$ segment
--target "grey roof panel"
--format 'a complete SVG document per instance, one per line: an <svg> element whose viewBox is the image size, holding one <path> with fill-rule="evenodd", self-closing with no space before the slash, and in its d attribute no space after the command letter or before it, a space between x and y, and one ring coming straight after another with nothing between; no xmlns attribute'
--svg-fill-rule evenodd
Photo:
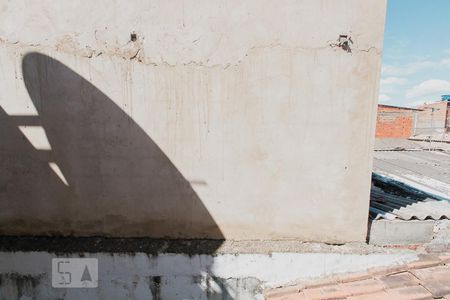
<svg viewBox="0 0 450 300"><path fill-rule="evenodd" d="M424 151L374 151L374 162L373 169L374 173L409 186L423 191L439 199L450 201L450 153L442 151Z"/></svg>
<svg viewBox="0 0 450 300"><path fill-rule="evenodd" d="M371 195L370 213L374 219L378 219L382 218L390 220L396 219L407 220L417 219L421 220L430 219L437 220L445 218L450 220L450 204L448 201L429 198L419 199L412 194L407 195L407 193L402 196L396 195L386 191L376 186L372 186Z"/></svg>

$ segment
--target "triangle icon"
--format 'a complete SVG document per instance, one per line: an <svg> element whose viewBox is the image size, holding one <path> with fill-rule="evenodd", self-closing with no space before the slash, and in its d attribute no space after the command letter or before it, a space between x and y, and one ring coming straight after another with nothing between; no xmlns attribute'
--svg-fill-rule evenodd
<svg viewBox="0 0 450 300"><path fill-rule="evenodd" d="M85 267L81 278L81 281L92 281L92 279L88 269L86 265Z"/></svg>

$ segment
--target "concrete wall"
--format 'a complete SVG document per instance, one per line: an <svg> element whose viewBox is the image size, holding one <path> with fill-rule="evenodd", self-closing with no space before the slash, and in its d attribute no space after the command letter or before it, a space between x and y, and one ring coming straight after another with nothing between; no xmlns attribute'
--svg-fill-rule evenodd
<svg viewBox="0 0 450 300"><path fill-rule="evenodd" d="M135 299L176 300L181 299L262 300L264 288L296 283L300 281L342 273L364 271L370 268L401 264L417 260L417 254L410 251L398 251L394 253L349 254L329 253L282 253L262 254L224 254L215 256L205 255L162 254L153 256L143 253L116 255L104 253L84 253L82 257L98 258L98 288L51 288L52 258L61 257L47 252L0 252L0 299ZM80 256L72 254L66 256L71 258Z"/></svg>
<svg viewBox="0 0 450 300"><path fill-rule="evenodd" d="M417 107L424 110L418 114L415 132L416 135L429 135L439 137L439 134L443 134L447 132L447 126L448 113L450 105L450 102L446 101L437 101L439 102L427 103Z"/></svg>
<svg viewBox="0 0 450 300"><path fill-rule="evenodd" d="M334 242L363 241L366 236L373 140L385 11L385 1L376 0L224 1L136 1L123 2L97 1L34 2L18 1L3 4L0 13L0 137L0 153L3 164L0 170L0 234L41 234L139 236L180 238L291 239ZM347 46L340 34L352 37Z"/></svg>

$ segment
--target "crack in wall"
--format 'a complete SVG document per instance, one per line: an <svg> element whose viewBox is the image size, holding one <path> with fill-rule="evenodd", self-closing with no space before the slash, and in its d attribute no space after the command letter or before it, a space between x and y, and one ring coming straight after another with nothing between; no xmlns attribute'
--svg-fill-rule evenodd
<svg viewBox="0 0 450 300"><path fill-rule="evenodd" d="M295 46L296 47L289 46L279 43L273 43L265 45L253 46L247 49L241 57L234 62L226 62L222 63L208 64L209 58L205 58L205 61L191 60L186 62L174 63L170 63L161 56L161 62L155 62L149 57L145 56L144 50L140 42L129 42L121 48L117 47L109 51L92 49L90 46L76 48L72 42L68 45L59 43L54 46L41 45L40 43L32 43L28 44L17 41L12 42L0 38L0 44L21 48L35 48L32 50L36 52L36 48L46 51L54 51L73 55L85 58L93 59L100 56L107 56L113 58L119 58L125 60L134 61L145 65L154 66L162 66L169 67L186 66L209 67L207 68L221 67L225 69L238 66L249 56L256 51L267 49L271 49L278 48L282 50L298 52L305 51L314 51L331 50L336 51L341 50L345 51L341 47L336 41L327 41L325 45L317 47ZM359 48L356 42L352 47L351 52L347 51L349 55L354 55L359 52L370 53L375 53L375 55L381 55L382 51L376 47L372 46L365 48Z"/></svg>

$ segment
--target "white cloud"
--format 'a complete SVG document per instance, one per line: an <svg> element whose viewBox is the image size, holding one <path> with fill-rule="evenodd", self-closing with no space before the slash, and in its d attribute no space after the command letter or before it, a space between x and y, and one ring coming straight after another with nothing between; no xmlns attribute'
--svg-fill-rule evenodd
<svg viewBox="0 0 450 300"><path fill-rule="evenodd" d="M382 74L386 76L403 76L410 75L422 70L436 66L436 63L432 61L426 60L422 60L424 61L418 61L399 66L384 64L382 67Z"/></svg>
<svg viewBox="0 0 450 300"><path fill-rule="evenodd" d="M411 99L420 97L424 100L431 101L436 101L440 99L440 95L445 94L450 94L450 81L441 80L435 79L430 79L432 80L427 80L413 87L406 92L406 98Z"/></svg>
<svg viewBox="0 0 450 300"><path fill-rule="evenodd" d="M407 83L409 81L405 78L397 77L386 77L388 78L383 78L380 80L380 84L383 85L402 85Z"/></svg>
<svg viewBox="0 0 450 300"><path fill-rule="evenodd" d="M410 102L408 105L411 107L418 107L425 104L426 102L422 100L418 101Z"/></svg>
<svg viewBox="0 0 450 300"><path fill-rule="evenodd" d="M379 97L379 102L384 102L382 103L390 101L391 99L388 95L384 94L380 94Z"/></svg>
<svg viewBox="0 0 450 300"><path fill-rule="evenodd" d="M450 67L450 59L444 59L440 61L440 63L441 65L446 67Z"/></svg>
<svg viewBox="0 0 450 300"><path fill-rule="evenodd" d="M391 76L391 77L382 78L380 81L380 93L385 95L384 96L395 93L394 94L398 93L399 86L406 84L408 81L406 78L398 77ZM383 98L387 99L386 97Z"/></svg>

